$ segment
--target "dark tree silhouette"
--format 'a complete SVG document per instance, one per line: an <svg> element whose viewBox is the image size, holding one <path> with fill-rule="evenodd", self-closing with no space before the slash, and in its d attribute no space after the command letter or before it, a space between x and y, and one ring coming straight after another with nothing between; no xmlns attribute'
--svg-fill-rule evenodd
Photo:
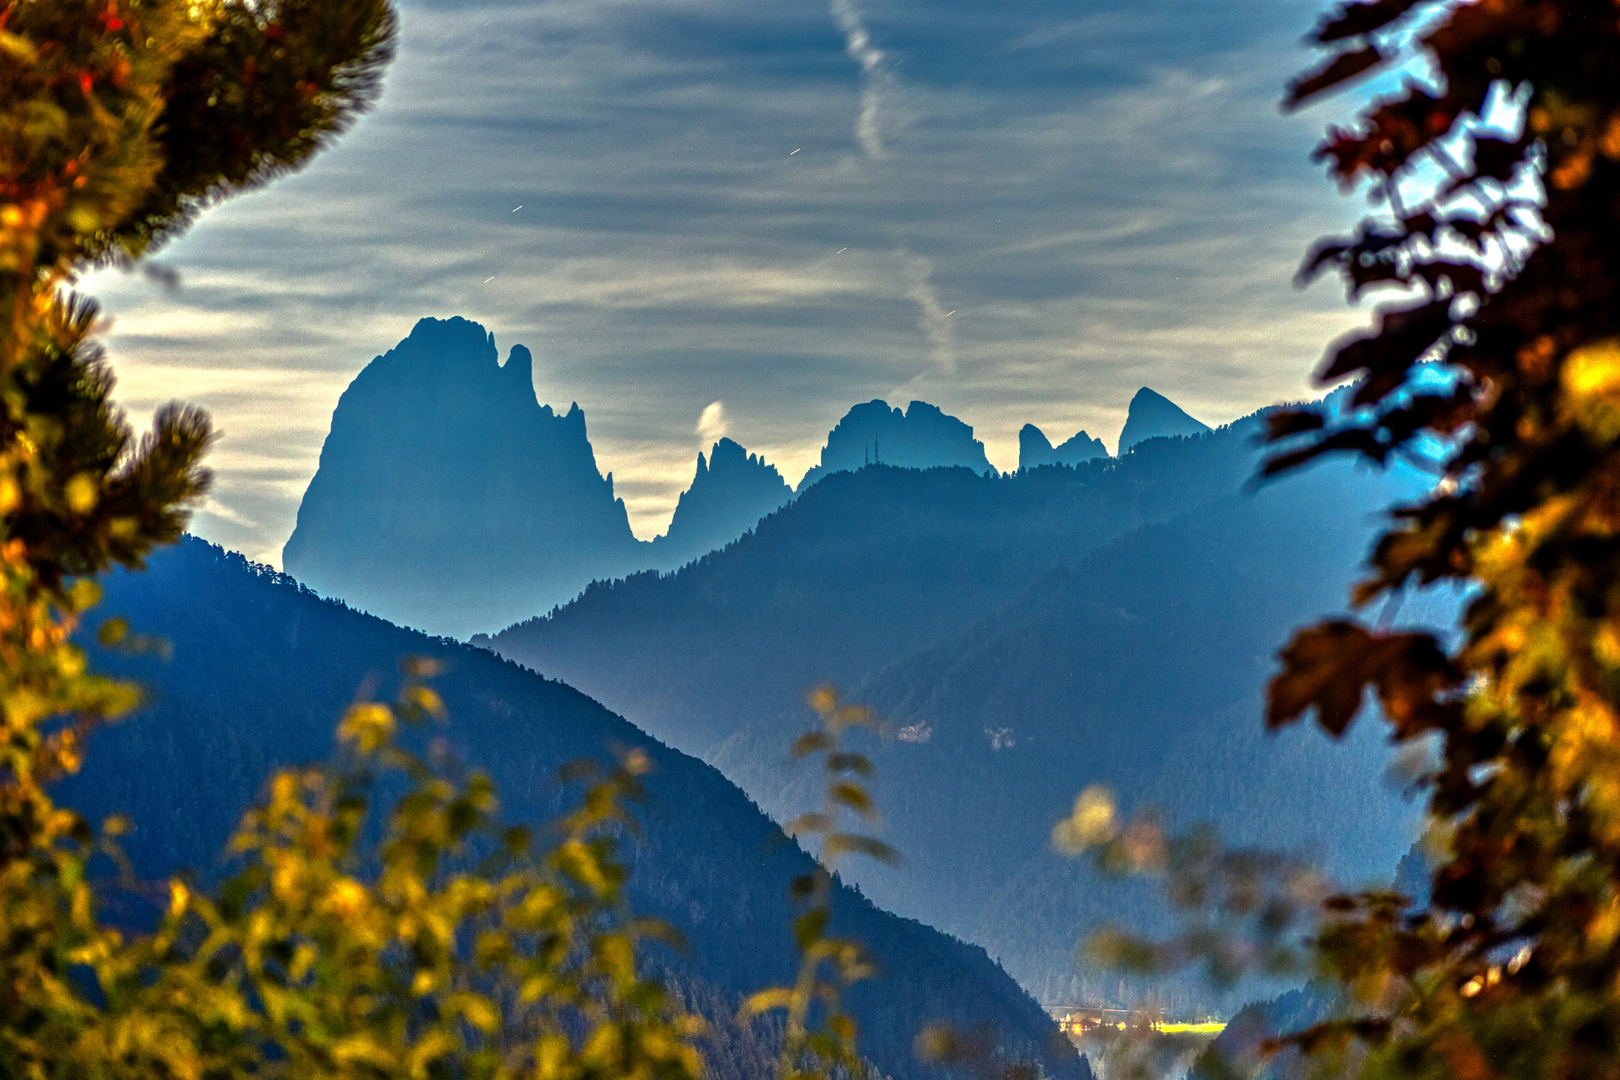
<svg viewBox="0 0 1620 1080"><path fill-rule="evenodd" d="M1320 243L1301 273L1339 269L1352 291L1393 285L1403 296L1378 308L1373 330L1336 343L1318 377L1325 383L1357 378L1352 408L1337 418L1304 409L1273 418L1270 433L1281 447L1266 471L1280 473L1326 453L1349 452L1383 462L1429 438L1445 447L1440 482L1426 499L1397 511L1354 598L1361 605L1398 598L1404 589L1445 581L1474 589L1457 645L1354 621L1331 621L1297 632L1269 689L1269 725L1288 725L1313 710L1324 730L1341 735L1372 691L1396 741L1436 739L1439 765L1423 781L1431 817L1432 894L1421 907L1387 893L1332 897L1318 940L1317 961L1345 986L1349 1014L1290 1037L1310 1053L1349 1051L1363 1075L1599 1077L1620 1074L1620 624L1620 78L1620 20L1608 0L1484 0L1470 4L1380 0L1343 5L1313 35L1332 58L1291 85L1286 108L1417 57L1435 73L1367 106L1352 129L1331 128L1319 154L1343 188L1367 184L1386 209L1348 238ZM1493 107L1517 118L1511 128L1483 126Z"/></svg>

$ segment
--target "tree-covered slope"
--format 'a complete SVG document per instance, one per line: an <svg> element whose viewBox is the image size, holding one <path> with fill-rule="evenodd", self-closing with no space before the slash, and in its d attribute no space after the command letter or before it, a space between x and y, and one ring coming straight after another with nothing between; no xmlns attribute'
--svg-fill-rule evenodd
<svg viewBox="0 0 1620 1080"><path fill-rule="evenodd" d="M646 573L592 587L556 612L508 628L489 642L501 654L580 688L675 746L701 754L762 716L794 715L804 689L824 680L848 687L904 656L963 629L1009 600L1043 573L1067 564L1144 523L1165 519L1238 488L1251 473L1255 424L1250 420L1196 440L1156 439L1123 459L1037 469L999 478L962 468L918 470L881 466L831 474L736 542L673 574Z"/></svg>
<svg viewBox="0 0 1620 1080"><path fill-rule="evenodd" d="M851 871L885 905L983 944L1040 997L1101 993L1104 984L1075 975L1071 948L1082 931L1110 919L1161 915L1140 891L1107 886L1049 849L1049 830L1087 783L1106 782L1129 804L1158 803L1180 824L1209 819L1243 842L1308 848L1349 879L1386 878L1409 841L1412 810L1381 778L1387 752L1367 739L1336 746L1303 729L1272 739L1261 730L1261 691L1292 626L1340 608L1383 506L1419 491L1420 477L1333 465L1254 489L1253 422L1190 438L1150 439L1122 458L998 477L874 468L828 478L738 542L673 576L649 575L594 589L550 617L517 626L494 639L503 652L600 694L641 725L706 756L779 818L795 812L813 795L814 778L787 769L785 749L802 722L794 701L806 686L828 679L884 715L892 736L875 750L887 839L906 855L905 867Z"/></svg>
<svg viewBox="0 0 1620 1080"><path fill-rule="evenodd" d="M1389 477L1340 465L1224 499L1122 537L1074 565L1043 576L1015 600L964 633L893 664L854 689L853 696L877 708L896 735L874 751L889 840L909 855L905 871L861 870L858 880L880 902L984 944L1037 994L1057 998L1080 992L1065 958L1080 931L1107 921L1156 918L1139 892L1101 884L1085 867L1050 850L1050 830L1082 788L1106 783L1129 805L1156 805L1180 826L1213 821L1234 842L1310 851L1348 881L1387 880L1410 841L1417 810L1381 779L1389 753L1368 730L1342 745L1304 728L1269 737L1262 728L1261 691L1292 626L1341 608L1379 508L1399 485ZM778 813L805 793L781 768L775 734L762 722L712 759ZM1398 616L1403 620L1445 620L1453 610L1439 597L1427 597Z"/></svg>
<svg viewBox="0 0 1620 1080"><path fill-rule="evenodd" d="M789 979L794 969L787 882L808 867L807 858L742 793L712 768L665 747L584 695L475 648L421 635L319 598L290 579L194 539L155 556L147 573L111 575L103 608L170 642L173 656L103 654L98 662L138 678L151 689L151 703L133 718L96 733L84 772L61 786L64 800L93 816L122 811L139 823L127 846L142 874L157 875L182 866L215 869L228 833L275 765L323 758L331 751L334 721L359 689L387 695L402 655L437 657L447 670L436 682L450 710L451 724L440 733L467 761L490 772L501 794L505 819L536 822L553 816L564 794L552 777L560 764L581 757L605 757L615 745L648 747L659 769L649 778L643 834L633 842L632 897L638 911L662 916L687 934L691 953L670 961L683 978L729 1010L743 993ZM863 1051L886 1074L899 1078L924 1074L912 1056L911 1039L926 1021L989 1022L1010 1046L1041 1055L1049 1074L1079 1080L1089 1074L1040 1009L981 950L878 909L852 889L842 889L836 901L835 929L865 941L883 969L881 980L856 987L851 999L863 1028Z"/></svg>

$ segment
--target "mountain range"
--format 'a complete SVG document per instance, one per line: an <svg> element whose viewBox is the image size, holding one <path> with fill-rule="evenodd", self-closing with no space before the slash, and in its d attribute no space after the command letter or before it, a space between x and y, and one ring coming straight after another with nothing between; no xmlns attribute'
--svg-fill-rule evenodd
<svg viewBox="0 0 1620 1080"><path fill-rule="evenodd" d="M1167 914L1142 888L1113 886L1050 850L1048 832L1081 788L1100 781L1131 805L1157 805L1173 824L1212 821L1240 842L1309 849L1347 881L1386 880L1409 841L1416 810L1380 780L1388 752L1365 734L1332 744L1303 729L1272 738L1262 734L1260 691L1292 626L1339 610L1384 507L1417 494L1426 478L1402 467L1379 473L1333 464L1256 487L1263 411L1215 431L1145 386L1133 398L1116 457L1083 431L1056 446L1033 424L1021 431L1020 471L998 474L969 426L922 401L901 410L878 400L854 406L830 433L820 461L792 492L775 468L726 439L702 456L668 534L611 564L609 547L548 562L538 547L523 570L469 559L452 541L438 549L456 568L439 576L423 543L402 593L433 597L466 630L476 607L457 599L472 574L519 617L472 642L579 689L680 751L711 761L779 821L816 800L815 779L789 769L785 750L807 721L801 695L829 682L885 717L887 735L871 743L888 837L907 857L904 869L852 868L851 878L884 906L984 946L1043 1000L1124 997L1127 989L1071 965L1075 937L1110 920L1161 929ZM485 533L571 512L557 492L589 499L622 542L622 508L595 467L577 408L559 419L495 362L494 342L476 324L425 320L397 350L415 357L382 373L401 384L444 370L415 339L450 334L480 350L478 364L449 364L460 376L520 399L516 421L484 421L484 440L503 423L574 423L566 456L552 463L536 448L521 465L580 477L488 511L507 458L460 479L461 517L418 538ZM358 394L365 372L339 406L321 463L334 477L392 475L370 462L379 451L355 436L351 393L378 430L410 429L411 415L381 406L446 411L424 393ZM1420 596L1406 606L1406 619L1442 626L1455 614L1454 599ZM317 475L299 522L341 520L341 500L316 501ZM398 494L381 512L399 519L378 536L409 536L415 508ZM352 585L316 578L314 587L388 616ZM327 548L383 546L354 528L325 534ZM535 577L546 578L551 606L536 601Z"/></svg>
<svg viewBox="0 0 1620 1080"><path fill-rule="evenodd" d="M284 569L318 591L403 625L459 638L494 630L569 601L593 581L608 581L642 570L670 571L732 542L767 515L828 476L878 463L913 469L963 467L981 475L994 471L970 426L926 402L912 401L903 412L880 399L853 406L830 432L819 461L793 489L771 464L724 437L698 456L695 473L665 534L645 543L634 536L611 474L601 475L578 403L561 412L537 401L530 351L516 344L501 365L493 335L471 320L425 318L395 348L369 362L342 395L282 558ZM1133 401L1126 429L1134 440L1208 429L1145 387ZM1032 424L1021 433L1020 465L1073 464L1107 455L1101 443L1081 433L1054 449Z"/></svg>
<svg viewBox="0 0 1620 1080"><path fill-rule="evenodd" d="M646 747L656 766L637 814L642 828L624 837L631 860L630 897L637 913L662 917L684 934L690 948L649 957L712 1022L710 1057L718 1080L752 1080L768 1071L772 1028L743 1028L734 1020L743 994L791 980L796 970L788 883L811 866L808 856L717 770L657 742L579 692L482 650L404 629L321 598L291 578L190 537L153 557L146 572L110 574L102 610L168 642L166 655L97 649L98 668L138 679L149 691L148 705L135 716L97 732L83 771L59 785L62 800L95 820L114 812L128 815L138 827L121 841L140 876L152 880L190 866L207 879L219 872L228 835L273 767L328 757L336 719L358 692L388 696L402 656L429 657L445 670L434 682L451 712L448 726L420 736L441 738L464 760L492 775L506 821L536 823L554 819L570 794L556 776L561 765L580 758L607 759L614 748ZM1037 1062L1053 1080L1089 1080L1089 1071L1044 1013L981 949L882 911L850 886L836 887L832 932L860 939L873 954L881 975L852 989L848 1000L860 1024L862 1052L883 1076L919 1079L936 1074L913 1056L912 1037L929 1021L990 1026L1007 1056Z"/></svg>

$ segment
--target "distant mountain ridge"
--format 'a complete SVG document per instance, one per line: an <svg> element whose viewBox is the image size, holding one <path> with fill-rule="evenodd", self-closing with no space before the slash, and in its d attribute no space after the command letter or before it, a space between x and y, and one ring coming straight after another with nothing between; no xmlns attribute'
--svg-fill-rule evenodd
<svg viewBox="0 0 1620 1080"><path fill-rule="evenodd" d="M1158 802L1181 824L1208 817L1259 843L1317 843L1352 880L1387 876L1406 844L1411 810L1379 782L1385 751L1364 737L1336 746L1305 730L1268 740L1261 724L1260 689L1291 626L1340 608L1382 506L1416 493L1421 477L1327 466L1245 493L1258 461L1261 413L1219 430L1180 438L1147 437L1122 456L993 476L962 468L919 471L880 465L829 475L726 549L673 573L598 584L551 615L525 621L488 640L502 654L581 687L680 747L712 761L777 816L801 806L814 779L783 767L804 688L828 680L890 721L890 739L877 746L879 806L907 866L852 871L857 881L887 904L983 944L1046 1001L1105 984L1078 984L1068 958L1081 926L1155 912L1151 891L1115 888L1047 849L1050 828L1086 782L1109 782L1127 802Z"/></svg>
<svg viewBox="0 0 1620 1080"><path fill-rule="evenodd" d="M459 318L421 320L398 346L368 364L343 393L282 558L286 570L320 592L394 621L457 638L498 629L570 601L591 584L647 570L671 571L724 547L797 496L775 468L731 439L719 439L703 454L665 534L645 543L632 534L625 505L599 470L578 403L560 415L536 400L530 351L516 344L502 366L491 334L476 323ZM853 406L830 431L819 462L798 483L800 495L830 476L875 466L914 469L964 468L979 476L995 473L972 427L930 403L913 400L904 411L879 399ZM1084 464L1108 457L1101 441L1081 432L1054 448L1034 424L1020 432L1020 467ZM1167 400L1144 387L1133 400L1126 430L1134 439L1204 427Z"/></svg>
<svg viewBox="0 0 1620 1080"><path fill-rule="evenodd" d="M596 583L556 612L526 620L493 636L496 651L582 688L621 714L639 716L685 752L702 755L757 716L796 710L803 689L825 679L848 687L882 666L985 618L1044 573L1071 563L1135 527L1174 516L1242 484L1252 472L1254 422L1204 437L1197 449L1160 441L1131 456L993 477L967 468L906 469L886 464L831 474L755 527L750 536L671 575L637 574L620 581Z"/></svg>

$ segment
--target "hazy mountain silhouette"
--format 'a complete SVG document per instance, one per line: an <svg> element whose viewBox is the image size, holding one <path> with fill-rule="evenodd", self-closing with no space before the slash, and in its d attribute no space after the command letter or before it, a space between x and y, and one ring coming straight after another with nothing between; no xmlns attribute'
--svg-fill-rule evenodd
<svg viewBox="0 0 1620 1080"><path fill-rule="evenodd" d="M398 623L456 637L492 630L574 598L589 582L654 567L672 568L734 539L792 494L775 469L728 439L717 443L686 494L668 535L649 545L633 537L623 501L614 497L612 475L601 476L578 404L561 416L536 400L529 350L516 344L502 367L493 337L474 321L422 319L399 346L370 362L343 393L282 560L287 571L316 590Z"/></svg>
<svg viewBox="0 0 1620 1080"><path fill-rule="evenodd" d="M1192 417L1168 399L1148 388L1142 387L1130 401L1127 420L1118 441L1118 453L1122 455L1142 442L1152 438L1193 435L1209 431L1209 426Z"/></svg>
<svg viewBox="0 0 1620 1080"><path fill-rule="evenodd" d="M792 498L793 491L775 468L730 439L722 438L712 446L708 460L700 451L692 484L681 496L667 533L651 541L655 566L672 569L731 542Z"/></svg>
<svg viewBox="0 0 1620 1080"><path fill-rule="evenodd" d="M887 664L969 626L1012 598L1042 573L1067 564L1141 524L1170 517L1242 484L1252 470L1253 425L1208 436L1198 448L1162 440L1126 460L1100 459L1075 468L1051 467L996 478L966 468L917 470L882 465L834 473L758 524L752 534L672 575L638 574L621 581L595 584L557 612L518 624L493 637L493 646L503 654L575 685L689 753L702 754L760 716L794 715L806 687L826 679L848 688Z"/></svg>
<svg viewBox="0 0 1620 1080"><path fill-rule="evenodd" d="M640 546L630 531L624 503L613 495L612 478L600 476L579 406L559 416L535 399L529 350L515 345L504 367L498 364L494 338L475 322L423 319L395 349L369 363L342 395L282 560L287 571L315 589L392 620L440 633L462 636L566 601L591 580L636 569Z"/></svg>
<svg viewBox="0 0 1620 1080"><path fill-rule="evenodd" d="M1095 459L1109 456L1104 444L1098 439L1092 438L1083 430L1054 448L1044 433L1035 424L1026 424L1019 432L1019 465L1021 469L1038 467L1049 464L1077 465Z"/></svg>
<svg viewBox="0 0 1620 1080"><path fill-rule="evenodd" d="M155 877L189 865L208 875L218 872L227 836L273 766L322 759L331 752L334 722L362 685L386 697L402 655L435 657L447 672L434 682L450 709L450 725L420 737L444 737L463 758L492 774L507 822L540 821L554 816L566 796L553 777L559 765L581 757L606 757L614 746L646 746L655 759L639 835L626 836L634 860L630 889L635 910L673 922L692 944L688 955L659 954L691 998L707 1002L711 1021L724 1028L746 992L791 979L795 968L787 891L789 880L809 867L809 858L716 770L664 746L570 687L537 676L485 651L409 631L320 598L286 576L190 538L153 556L148 572L110 574L103 609L173 643L172 661L98 650L98 666L138 678L151 689L151 704L134 716L95 734L84 772L58 785L64 801L97 820L113 811L130 814L138 826L123 844L142 876ZM882 968L881 979L858 985L849 998L860 1023L862 1050L884 1075L902 1078L931 1075L912 1056L912 1037L925 1021L992 1024L1012 1051L1037 1054L1047 1075L1066 1080L1088 1080L1089 1072L1038 1006L980 950L880 910L852 889L839 887L833 929L864 940ZM719 1070L716 1080L755 1080L746 1070ZM719 1058L735 1064L739 1047L729 1046Z"/></svg>
<svg viewBox="0 0 1620 1080"><path fill-rule="evenodd" d="M869 464L880 463L906 468L925 469L947 466L964 466L979 474L991 470L982 442L973 438L973 428L929 403L912 400L904 413L879 399L852 407L830 434L819 464L806 472L797 489L801 494L830 473L859 470Z"/></svg>

